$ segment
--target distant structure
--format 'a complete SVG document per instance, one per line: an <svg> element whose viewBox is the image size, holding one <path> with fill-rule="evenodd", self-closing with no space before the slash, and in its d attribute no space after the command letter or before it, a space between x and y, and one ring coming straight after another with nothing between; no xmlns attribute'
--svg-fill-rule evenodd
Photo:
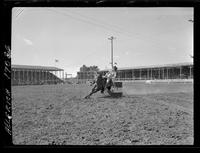
<svg viewBox="0 0 200 153"><path fill-rule="evenodd" d="M162 65L146 66L123 68L118 68L117 77L118 80L155 80L174 79L193 79L193 63L180 63L176 64L168 64ZM105 73L109 70L102 70L103 73Z"/></svg>
<svg viewBox="0 0 200 153"><path fill-rule="evenodd" d="M122 68L118 68L117 72L117 76L115 80L120 81L135 81L158 80L186 80L193 79L193 63L179 63L175 64L170 64L160 65L146 66L130 67ZM83 82L85 81L83 80L88 80L93 79L92 74L93 76L92 72L84 73L84 74L80 72L77 73L78 79L78 81ZM99 70L104 74L106 74L109 70L110 69L107 69L103 70ZM148 81L146 82L150 82L152 81Z"/></svg>
<svg viewBox="0 0 200 153"><path fill-rule="evenodd" d="M94 80L96 72L97 71L81 71L83 72L80 71L78 72L77 73L77 79L78 83L86 83L88 81Z"/></svg>
<svg viewBox="0 0 200 153"><path fill-rule="evenodd" d="M36 85L49 84L53 84L64 83L64 70L59 68L54 67L40 66L22 65L12 65L11 68L11 85Z"/></svg>
<svg viewBox="0 0 200 153"><path fill-rule="evenodd" d="M96 75L99 70L98 66L90 66L82 65L84 66L80 67L80 71L78 72L77 73L77 79L78 83L86 83L87 81L94 80L94 79Z"/></svg>

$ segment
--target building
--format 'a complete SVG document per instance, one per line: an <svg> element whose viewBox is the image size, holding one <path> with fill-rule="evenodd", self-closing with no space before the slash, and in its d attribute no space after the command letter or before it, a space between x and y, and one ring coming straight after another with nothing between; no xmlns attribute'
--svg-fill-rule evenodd
<svg viewBox="0 0 200 153"><path fill-rule="evenodd" d="M183 79L193 79L193 63L179 63L175 64L171 64L159 65L146 66L130 67L122 68L118 68L116 80L124 81L133 80L169 80L176 79L174 80ZM82 79L88 79L92 78L92 74L90 75L91 74L86 75L85 73L83 78L83 73L79 72L77 74L79 80ZM108 69L104 69L106 70L99 70L104 74L110 70Z"/></svg>
<svg viewBox="0 0 200 153"><path fill-rule="evenodd" d="M64 70L59 68L54 67L40 66L21 65L12 65L11 68L11 85L31 85L48 84L52 84L63 83L64 81Z"/></svg>
<svg viewBox="0 0 200 153"><path fill-rule="evenodd" d="M119 80L154 80L173 79L192 79L193 77L193 64L191 63L179 63L177 64L170 64L160 65L146 66L123 68L118 68L117 77L115 77ZM103 73L105 73L109 70L102 70Z"/></svg>
<svg viewBox="0 0 200 153"><path fill-rule="evenodd" d="M77 72L77 79L79 83L86 83L86 82L94 79L95 77L96 71L79 71L81 72Z"/></svg>

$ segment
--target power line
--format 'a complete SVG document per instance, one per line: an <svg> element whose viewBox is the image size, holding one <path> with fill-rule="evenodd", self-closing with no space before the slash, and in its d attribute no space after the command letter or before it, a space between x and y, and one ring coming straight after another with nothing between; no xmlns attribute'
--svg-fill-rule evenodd
<svg viewBox="0 0 200 153"><path fill-rule="evenodd" d="M75 12L74 13L73 11L73 15L69 15L69 13L67 14L63 12L56 10L46 8L49 10L57 13L62 14L65 16L68 16L76 20L78 20L85 23L90 24L97 26L98 26L109 31L113 31L119 34L121 34L130 38L139 39L143 41L147 41L145 42L152 44L150 45L154 45L157 49L158 46L159 48L161 47L158 42L159 40L154 41L152 36L145 36L141 38L141 36L138 36L138 33L135 34L129 31L127 31L123 29L122 28L112 24L103 23L102 21L99 21L93 18L86 16L83 15L79 13ZM23 8L16 16L17 17L23 12ZM74 14L78 15L79 17L79 18L75 17L74 18ZM68 12L72 13L68 9L67 12ZM188 20L189 22L194 21L192 20ZM80 18L81 15L82 18Z"/></svg>
<svg viewBox="0 0 200 153"><path fill-rule="evenodd" d="M151 38L152 39L147 39L145 38L147 38L146 36L142 38L140 38L137 36L135 36L139 34L137 33L135 34L129 31L127 31L123 29L122 28L112 24L108 24L99 20L97 20L91 17L85 16L76 12L70 12L68 9L67 12L68 12L79 15L80 18L80 16L93 21L93 22L97 22L100 23L100 24L105 26L106 24L108 27L112 27L113 32L114 31L123 35L125 35L132 38L136 38L136 37L139 39L144 39L149 42L150 41L154 43L154 45L158 45L156 47L160 46L159 45L158 42L153 40L152 37L153 39L152 35ZM113 30L113 26L115 29ZM151 36L148 36L149 37Z"/></svg>
<svg viewBox="0 0 200 153"><path fill-rule="evenodd" d="M17 18L24 10L25 9L20 9L22 10L14 17Z"/></svg>
<svg viewBox="0 0 200 153"><path fill-rule="evenodd" d="M72 16L74 15L67 14L63 12L55 10L49 9L48 10L61 14L65 15L63 16L68 16L72 18L73 19L78 20L85 23L90 24L97 26L98 26L109 31L114 31L118 33L120 32L116 30L111 29L113 28L107 27L104 25L103 25L96 23L92 22L88 20L83 19Z"/></svg>
<svg viewBox="0 0 200 153"><path fill-rule="evenodd" d="M78 13L73 13L73 15L68 13L69 11L67 13L65 12L57 11L59 10L48 9L48 10L61 14L65 16L71 17L72 19L80 21L85 23L94 25L100 27L109 31L113 31L119 34L125 35L126 36L130 38L139 39L148 43L151 45L155 46L154 47L162 49L162 48L158 42L159 40L154 41L153 39L149 39L153 37L152 36L148 36L148 39L147 36L142 38L140 38L141 36L140 37L133 34L134 33L130 32L124 33L127 31L123 30L124 31L119 30L119 27L117 31L116 29L116 25L115 27L110 25L108 26L110 27L105 26L108 24L96 22L94 20L98 21L95 19L92 19L87 17L82 15L81 13L81 15ZM80 17L75 17L74 14L78 14L79 16ZM80 16L85 18L83 19L84 18L79 18L81 17ZM94 21L92 21L90 20L92 20ZM85 19L86 18L88 19Z"/></svg>
<svg viewBox="0 0 200 153"><path fill-rule="evenodd" d="M115 25L111 24L109 24L101 20L97 20L94 18L86 16L76 12L72 12L68 10L66 11L77 15L80 17L82 17L88 20L88 19L94 21L92 22L97 22L97 23L102 25L105 26L106 24L109 29L113 29L113 26L114 27L116 31L122 33L120 32L125 33L121 31L124 31L124 29L122 29L119 27ZM129 33L130 32L126 33L129 34ZM112 28L110 28L111 26Z"/></svg>
<svg viewBox="0 0 200 153"><path fill-rule="evenodd" d="M109 31L113 31L117 33L119 33L123 35L125 35L132 38L134 36L130 35L130 32L129 32L126 34L118 29L114 29L113 26L113 25L104 26L107 24L103 23L97 23L94 21L87 20L89 19L86 17L87 18L86 21L84 17L84 19L79 17L77 18L78 17L74 17L74 12L73 15L69 14L69 13L67 14L63 12L59 11L55 10L57 11L50 9L47 10L53 11L57 13L63 14L63 15L71 17L76 20L78 19L78 20L88 24L90 24L101 27L102 28ZM81 15L82 17L84 16L82 15Z"/></svg>
<svg viewBox="0 0 200 153"><path fill-rule="evenodd" d="M121 34L130 38L139 39L143 41L147 41L145 42L149 43L155 47L162 48L158 42L160 40L156 40L156 41L152 39L154 37L150 36L143 36L141 39L141 36L137 36L140 34L137 33L135 34L129 31L127 31L115 25L111 24L103 23L103 22L87 16L85 16L76 12L74 12L73 11L73 16L75 14L79 16L78 20L79 19L81 18L79 17L83 17L82 20L84 17L84 21L86 19L88 22L88 19L93 21L92 22L92 25L94 21L95 22L95 26L96 25L100 26L105 29L106 27L106 30L113 31L117 33ZM68 10L66 11L71 13L72 13L72 12L71 12ZM97 24L96 22L97 22L99 23ZM91 24L91 21L89 21L90 22Z"/></svg>

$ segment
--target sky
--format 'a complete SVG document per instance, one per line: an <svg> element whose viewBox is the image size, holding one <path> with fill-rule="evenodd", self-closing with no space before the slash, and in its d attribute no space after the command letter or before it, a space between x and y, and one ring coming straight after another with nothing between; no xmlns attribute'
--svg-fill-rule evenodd
<svg viewBox="0 0 200 153"><path fill-rule="evenodd" d="M116 39L113 40L113 50L114 62L116 62L118 67L130 67L155 65L172 64L186 62L194 62L190 55L193 55L193 22L187 21L193 19L193 7L145 7L97 7L93 8L69 7L33 7L15 7L12 11L11 60L11 64L28 65L53 66L64 69L65 73L70 74L75 77L77 73L82 65L91 66L95 65L102 69L111 68L111 42L108 38L112 36Z"/></svg>

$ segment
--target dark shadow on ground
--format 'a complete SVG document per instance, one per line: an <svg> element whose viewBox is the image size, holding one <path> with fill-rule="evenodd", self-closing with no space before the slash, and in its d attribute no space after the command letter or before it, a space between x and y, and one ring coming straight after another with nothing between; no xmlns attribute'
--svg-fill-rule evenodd
<svg viewBox="0 0 200 153"><path fill-rule="evenodd" d="M117 99L122 98L127 96L121 95L123 96L116 96L104 95L106 96L97 97L100 98L104 98L113 99Z"/></svg>

